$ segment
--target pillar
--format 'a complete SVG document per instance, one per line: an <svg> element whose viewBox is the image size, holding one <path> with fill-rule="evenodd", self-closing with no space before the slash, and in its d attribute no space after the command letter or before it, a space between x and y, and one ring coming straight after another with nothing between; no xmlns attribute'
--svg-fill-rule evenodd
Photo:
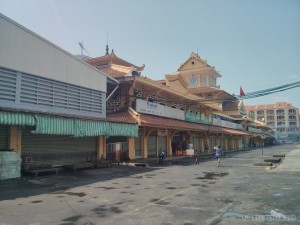
<svg viewBox="0 0 300 225"><path fill-rule="evenodd" d="M148 153L147 155L148 151L147 136L143 136L142 141L143 146L142 150L142 154L143 158L148 158Z"/></svg>
<svg viewBox="0 0 300 225"><path fill-rule="evenodd" d="M97 160L104 159L106 159L106 137L104 136L100 136L98 137L97 138Z"/></svg>
<svg viewBox="0 0 300 225"><path fill-rule="evenodd" d="M131 137L128 137L127 141L128 145L128 155L130 159L135 159L135 138Z"/></svg>
<svg viewBox="0 0 300 225"><path fill-rule="evenodd" d="M167 148L166 152L167 150L167 155L170 156L172 156L172 140L173 136L172 132L168 131L167 134Z"/></svg>

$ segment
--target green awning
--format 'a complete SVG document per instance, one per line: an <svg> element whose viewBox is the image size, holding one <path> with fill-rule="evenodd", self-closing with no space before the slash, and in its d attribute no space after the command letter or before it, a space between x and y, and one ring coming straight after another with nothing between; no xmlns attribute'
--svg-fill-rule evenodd
<svg viewBox="0 0 300 225"><path fill-rule="evenodd" d="M34 116L35 115L18 112L14 112L0 111L0 124L7 125L22 125L35 126L36 124L36 120Z"/></svg>
<svg viewBox="0 0 300 225"><path fill-rule="evenodd" d="M111 136L123 136L138 137L138 125L134 124L130 124L114 123L108 123L108 135Z"/></svg>
<svg viewBox="0 0 300 225"><path fill-rule="evenodd" d="M99 136L105 135L110 136L117 136L138 137L138 124L114 123L103 121L85 120L73 118L68 118L56 116L40 115L36 115L17 112L12 112L0 111L0 124L7 125L21 125L36 126L35 134L61 135L67 135L76 137Z"/></svg>
<svg viewBox="0 0 300 225"><path fill-rule="evenodd" d="M92 136L96 136L107 135L107 122L103 121L80 120L76 119L74 121L75 126L74 135L74 136L79 137Z"/></svg>
<svg viewBox="0 0 300 225"><path fill-rule="evenodd" d="M57 117L41 115L36 115L37 121L35 133L38 134L63 135L68 135L76 137L99 136L105 135L110 136L119 136L138 137L138 124L114 123L103 121L84 120L80 119L70 118Z"/></svg>
<svg viewBox="0 0 300 225"><path fill-rule="evenodd" d="M74 119L70 118L56 117L47 116L43 115L36 115L37 121L35 133L40 134L60 135L74 135Z"/></svg>

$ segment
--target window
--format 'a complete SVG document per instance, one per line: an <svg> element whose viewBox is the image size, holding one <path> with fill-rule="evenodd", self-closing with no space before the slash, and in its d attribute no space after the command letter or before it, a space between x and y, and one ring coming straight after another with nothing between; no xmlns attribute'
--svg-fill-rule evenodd
<svg viewBox="0 0 300 225"><path fill-rule="evenodd" d="M257 115L263 115L264 113L264 111L260 110L261 111L257 111Z"/></svg>
<svg viewBox="0 0 300 225"><path fill-rule="evenodd" d="M280 109L276 111L278 115L279 114L283 114L284 112L284 110L282 109Z"/></svg>
<svg viewBox="0 0 300 225"><path fill-rule="evenodd" d="M258 115L257 120L262 121L264 120L264 117L260 116L259 117Z"/></svg>
<svg viewBox="0 0 300 225"><path fill-rule="evenodd" d="M201 86L205 86L207 82L206 76L204 75L202 75L201 78L200 83L201 81Z"/></svg>
<svg viewBox="0 0 300 225"><path fill-rule="evenodd" d="M296 120L296 116L289 116L289 120Z"/></svg>
<svg viewBox="0 0 300 225"><path fill-rule="evenodd" d="M213 99L213 94L209 93L207 95L207 99Z"/></svg>
<svg viewBox="0 0 300 225"><path fill-rule="evenodd" d="M277 122L277 125L280 126L284 126L285 124L285 122Z"/></svg>

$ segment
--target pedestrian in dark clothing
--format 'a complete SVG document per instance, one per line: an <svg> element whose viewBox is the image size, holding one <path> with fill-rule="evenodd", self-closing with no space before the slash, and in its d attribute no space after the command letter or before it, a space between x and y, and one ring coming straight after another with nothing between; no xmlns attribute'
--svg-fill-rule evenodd
<svg viewBox="0 0 300 225"><path fill-rule="evenodd" d="M195 165L199 165L198 153L197 150L194 150L194 153Z"/></svg>

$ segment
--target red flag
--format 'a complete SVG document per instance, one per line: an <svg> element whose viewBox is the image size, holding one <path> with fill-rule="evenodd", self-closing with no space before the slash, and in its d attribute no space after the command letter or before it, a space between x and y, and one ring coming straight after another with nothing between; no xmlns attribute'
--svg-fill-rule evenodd
<svg viewBox="0 0 300 225"><path fill-rule="evenodd" d="M240 87L240 96L245 96L245 94L241 86Z"/></svg>

